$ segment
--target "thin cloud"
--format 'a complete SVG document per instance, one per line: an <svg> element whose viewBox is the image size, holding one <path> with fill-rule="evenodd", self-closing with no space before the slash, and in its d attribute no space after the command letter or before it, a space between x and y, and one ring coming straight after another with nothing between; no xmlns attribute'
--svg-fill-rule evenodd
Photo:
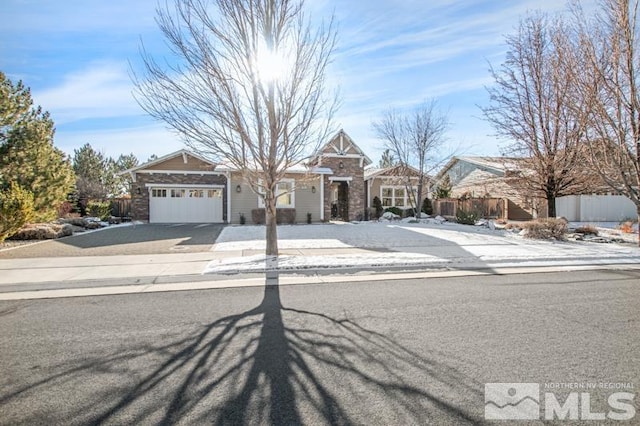
<svg viewBox="0 0 640 426"><path fill-rule="evenodd" d="M142 115L143 111L136 103L131 93L133 87L125 64L97 63L81 71L75 71L65 76L60 85L39 91L34 93L34 101L50 112L56 122L67 123L92 118L104 118Z"/></svg>

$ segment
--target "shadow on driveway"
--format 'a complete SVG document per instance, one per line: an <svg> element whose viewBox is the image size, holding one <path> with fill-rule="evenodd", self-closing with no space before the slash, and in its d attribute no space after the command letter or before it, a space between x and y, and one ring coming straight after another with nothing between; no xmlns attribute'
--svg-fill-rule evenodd
<svg viewBox="0 0 640 426"><path fill-rule="evenodd" d="M209 251L225 225L219 224L141 224L137 225L112 227L98 231L79 234L61 239L47 241L40 244L27 245L10 250L0 251L0 259L54 257L131 255L138 254L156 254L202 252Z"/></svg>

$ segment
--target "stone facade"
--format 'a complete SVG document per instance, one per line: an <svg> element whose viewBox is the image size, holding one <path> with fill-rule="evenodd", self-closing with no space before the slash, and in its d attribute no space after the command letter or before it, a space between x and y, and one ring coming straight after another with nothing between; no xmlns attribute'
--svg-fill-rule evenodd
<svg viewBox="0 0 640 426"><path fill-rule="evenodd" d="M332 186L341 182L337 180L332 182L331 178L351 178L351 180L346 182L348 186L347 196L348 204L347 208L349 221L356 220L363 220L364 216L366 203L365 196L364 169L361 159L357 158L341 157L323 157L321 166L332 169L333 174L323 176L324 186L324 215L325 219L331 219L331 208L334 195Z"/></svg>
<svg viewBox="0 0 640 426"><path fill-rule="evenodd" d="M149 221L149 188L145 185L150 184L183 184L186 188L190 185L224 185L223 194L223 220L227 223L227 205L228 201L227 186L227 178L223 175L215 175L185 174L149 173L136 173L136 182L132 183L131 191L132 197L132 215L134 220Z"/></svg>

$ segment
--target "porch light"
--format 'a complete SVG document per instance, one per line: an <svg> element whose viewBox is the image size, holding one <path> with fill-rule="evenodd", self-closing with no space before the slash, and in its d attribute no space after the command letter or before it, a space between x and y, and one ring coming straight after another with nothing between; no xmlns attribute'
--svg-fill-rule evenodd
<svg viewBox="0 0 640 426"><path fill-rule="evenodd" d="M141 195L141 188L139 187L136 188L136 193L137 195Z"/></svg>
<svg viewBox="0 0 640 426"><path fill-rule="evenodd" d="M241 191L242 189L240 184L239 183L236 187L236 191L237 193L241 193Z"/></svg>
<svg viewBox="0 0 640 426"><path fill-rule="evenodd" d="M311 192L315 194L316 192L316 188L317 187L313 186L312 185Z"/></svg>

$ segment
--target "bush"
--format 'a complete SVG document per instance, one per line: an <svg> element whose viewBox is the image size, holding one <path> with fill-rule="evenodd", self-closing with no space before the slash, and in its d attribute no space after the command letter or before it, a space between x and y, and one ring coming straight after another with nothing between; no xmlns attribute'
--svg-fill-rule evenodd
<svg viewBox="0 0 640 426"><path fill-rule="evenodd" d="M37 240L54 239L72 235L73 229L70 224L40 223L42 224L30 224L22 228L10 238L14 240Z"/></svg>
<svg viewBox="0 0 640 426"><path fill-rule="evenodd" d="M24 189L13 181L10 186L5 190L0 191L0 243L8 237L14 234L24 226L28 222L34 218L34 198L32 193Z"/></svg>
<svg viewBox="0 0 640 426"><path fill-rule="evenodd" d="M111 203L107 201L100 201L92 200L87 203L87 211L88 215L99 218L104 221L108 220L111 215Z"/></svg>
<svg viewBox="0 0 640 426"><path fill-rule="evenodd" d="M241 225L244 225L246 223L246 219L244 213L240 212L242 213L239 213L239 221Z"/></svg>
<svg viewBox="0 0 640 426"><path fill-rule="evenodd" d="M477 212L473 211L469 212L459 208L456 212L456 219L457 223L468 225L474 225L480 216Z"/></svg>
<svg viewBox="0 0 640 426"><path fill-rule="evenodd" d="M428 215L432 215L433 213L433 208L431 200L427 197L423 200L423 201L421 209L422 212Z"/></svg>
<svg viewBox="0 0 640 426"><path fill-rule="evenodd" d="M276 220L277 224L287 223L288 224L294 224L296 219L296 210L284 208L285 209L277 209L276 216ZM254 224L265 224L266 221L265 216L265 208L259 209L252 209L252 220Z"/></svg>
<svg viewBox="0 0 640 426"><path fill-rule="evenodd" d="M395 207L389 207L385 209L384 208L384 212L390 212L400 217L403 217L403 210L399 208L394 206Z"/></svg>
<svg viewBox="0 0 640 426"><path fill-rule="evenodd" d="M565 218L547 218L543 219L537 219L523 224L524 235L526 238L548 240L564 240L568 231L567 222Z"/></svg>
<svg viewBox="0 0 640 426"><path fill-rule="evenodd" d="M382 215L384 213L384 209L382 205L382 203L379 197L375 196L374 195L373 201L374 213L374 217L375 219L379 219Z"/></svg>
<svg viewBox="0 0 640 426"><path fill-rule="evenodd" d="M307 224L311 224L312 222L312 213L308 212L307 215Z"/></svg>

